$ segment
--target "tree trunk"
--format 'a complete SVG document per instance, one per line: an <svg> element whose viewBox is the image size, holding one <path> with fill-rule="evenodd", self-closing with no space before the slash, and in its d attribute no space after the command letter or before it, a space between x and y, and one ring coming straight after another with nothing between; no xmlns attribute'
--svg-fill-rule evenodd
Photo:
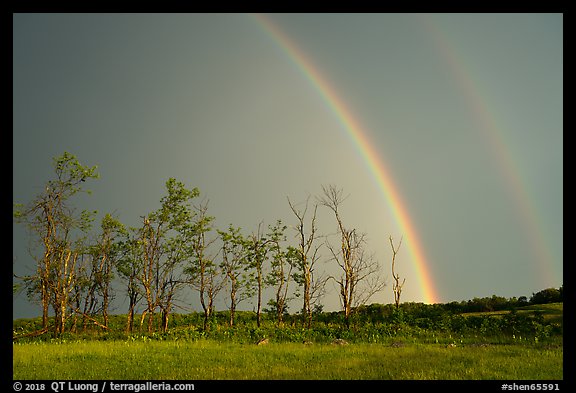
<svg viewBox="0 0 576 393"><path fill-rule="evenodd" d="M65 299L61 299L60 310L60 319L59 326L60 330L59 333L60 335L64 333L65 331L66 314L66 310L67 308Z"/></svg>
<svg viewBox="0 0 576 393"><path fill-rule="evenodd" d="M168 309L166 308L167 309L163 309L161 315L162 328L162 332L166 333L168 331L169 313Z"/></svg>
<svg viewBox="0 0 576 393"><path fill-rule="evenodd" d="M234 324L235 311L236 307L235 290L233 290L232 292L231 290L231 295L230 314L230 326L231 328Z"/></svg>
<svg viewBox="0 0 576 393"><path fill-rule="evenodd" d="M109 286L106 282L103 289L103 310L102 308L103 324L104 326L108 327L108 317L109 297Z"/></svg>
<svg viewBox="0 0 576 393"><path fill-rule="evenodd" d="M312 318L311 311L311 276L308 263L306 261L304 264L304 286L303 303L304 301L303 308L303 316L306 326L309 330L311 327L311 322Z"/></svg>
<svg viewBox="0 0 576 393"><path fill-rule="evenodd" d="M148 315L148 333L152 333L153 331L153 324L154 314L151 310Z"/></svg>
<svg viewBox="0 0 576 393"><path fill-rule="evenodd" d="M43 330L48 328L49 308L49 297L47 285L47 281L43 278L41 279L41 283L42 311L42 326Z"/></svg>
<svg viewBox="0 0 576 393"><path fill-rule="evenodd" d="M205 311L204 310L203 327L204 331L207 331L208 329L208 318L209 320L208 313Z"/></svg>
<svg viewBox="0 0 576 393"><path fill-rule="evenodd" d="M126 331L128 333L132 333L133 329L134 309L134 305L132 304L130 304L129 309L127 316Z"/></svg>
<svg viewBox="0 0 576 393"><path fill-rule="evenodd" d="M235 306L231 306L230 309L230 327L233 327L234 323L235 313Z"/></svg>
<svg viewBox="0 0 576 393"><path fill-rule="evenodd" d="M258 269L258 292L257 313L257 327L261 327L261 319L262 289L262 274L261 269Z"/></svg>

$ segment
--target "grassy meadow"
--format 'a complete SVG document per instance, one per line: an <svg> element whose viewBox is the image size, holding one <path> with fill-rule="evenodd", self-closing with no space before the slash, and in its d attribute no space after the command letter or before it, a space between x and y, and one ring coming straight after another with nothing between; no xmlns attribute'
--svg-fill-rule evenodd
<svg viewBox="0 0 576 393"><path fill-rule="evenodd" d="M124 315L113 316L108 332L94 327L87 330L79 329L57 338L48 335L27 337L26 333L39 329L40 319L14 320L13 378L17 380L246 380L563 380L562 303L523 307L514 311L454 314L403 314L356 319L349 327L337 320L335 315L321 315L309 330L295 321L278 328L273 320L265 320L260 328L256 327L252 313L239 314L237 324L232 328L226 325L226 315L222 314L213 320L209 330L203 331L199 314L173 315L169 331L148 333L141 331L128 334L123 331ZM263 338L269 339L267 345L256 345Z"/></svg>
<svg viewBox="0 0 576 393"><path fill-rule="evenodd" d="M470 345L456 346L432 344L385 345L379 344L352 344L344 345L288 343L273 343L266 345L258 345L218 342L210 340L201 340L193 342L165 341L139 341L131 342L93 341L62 343L15 344L13 356L13 379L106 379L119 380L126 379L149 380L274 379L376 379L380 380L479 379L563 379L562 348L536 347L519 344L503 345Z"/></svg>

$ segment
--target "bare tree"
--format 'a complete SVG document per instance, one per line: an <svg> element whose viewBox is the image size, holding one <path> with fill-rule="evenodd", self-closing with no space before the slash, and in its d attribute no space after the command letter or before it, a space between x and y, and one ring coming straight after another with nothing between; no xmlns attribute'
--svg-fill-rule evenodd
<svg viewBox="0 0 576 393"><path fill-rule="evenodd" d="M297 234L298 244L294 249L296 256L296 267L299 272L294 274L294 278L296 282L303 287L303 297L302 316L307 327L311 328L313 306L318 299L324 294L324 290L327 279L321 275L315 275L315 266L319 259L319 250L322 245L317 243L318 237L316 223L317 204L314 205L314 209L310 221L310 228L306 230L306 217L308 210L310 197L307 197L303 210L298 210L291 201L287 197L290 208L297 218L298 222L294 228Z"/></svg>
<svg viewBox="0 0 576 393"><path fill-rule="evenodd" d="M338 246L333 245L327 239L326 244L331 254L332 258L340 268L342 272L339 277L330 277L339 285L340 299L347 323L354 308L365 303L376 293L384 289L385 283L380 274L380 267L377 261L366 252L366 235L358 233L355 229L347 229L344 225L339 209L345 199L342 194L343 190L337 188L333 185L323 186L323 195L319 200L321 205L328 207L334 214L337 223L339 242Z"/></svg>
<svg viewBox="0 0 576 393"><path fill-rule="evenodd" d="M393 288L395 304L396 309L399 309L400 298L403 286L405 282L405 277L400 285L400 277L395 271L395 261L397 253L402 243L402 237L400 240L396 249L394 246L392 236L390 236L389 239L393 254L392 257L392 274L394 281Z"/></svg>

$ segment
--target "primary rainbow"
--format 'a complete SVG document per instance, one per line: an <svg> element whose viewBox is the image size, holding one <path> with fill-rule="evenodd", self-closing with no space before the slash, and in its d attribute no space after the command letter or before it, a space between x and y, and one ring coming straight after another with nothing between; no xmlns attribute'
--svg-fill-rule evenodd
<svg viewBox="0 0 576 393"><path fill-rule="evenodd" d="M274 40L284 51L320 95L326 104L333 112L356 147L365 163L374 177L398 224L403 234L403 243L408 249L414 264L424 303L436 303L440 301L424 252L415 227L410 218L407 207L403 201L383 161L366 134L357 118L352 113L334 87L323 77L318 69L306 55L296 45L292 40L288 37L265 15L257 14L253 16L257 22Z"/></svg>

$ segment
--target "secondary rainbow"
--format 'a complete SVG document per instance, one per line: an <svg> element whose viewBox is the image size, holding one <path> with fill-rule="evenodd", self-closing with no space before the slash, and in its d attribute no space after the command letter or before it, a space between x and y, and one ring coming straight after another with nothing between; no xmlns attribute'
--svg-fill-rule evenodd
<svg viewBox="0 0 576 393"><path fill-rule="evenodd" d="M408 249L415 268L424 303L440 303L440 298L434 285L433 277L429 269L429 265L415 227L409 215L407 207L404 203L383 161L369 139L359 121L348 108L341 96L331 84L324 78L319 70L305 53L265 15L255 14L253 16L257 22L274 40L282 49L315 89L339 121L357 149L373 176L403 234L403 242Z"/></svg>
<svg viewBox="0 0 576 393"><path fill-rule="evenodd" d="M547 236L541 231L540 218L527 186L521 175L520 169L509 145L505 140L504 128L499 126L494 111L489 108L489 100L484 97L480 83L475 82L473 75L470 71L473 67L466 63L464 56L460 55L455 44L450 42L448 33L444 31L433 15L425 15L418 15L422 25L426 30L439 55L447 66L454 80L461 90L464 101L467 105L476 123L483 132L486 140L493 153L502 175L503 182L517 209L519 218L522 222L522 228L528 238L528 243L537 262L536 272L541 278L543 286L550 287L555 286L562 281L561 274L555 271L553 262L560 259L550 248L545 240Z"/></svg>

